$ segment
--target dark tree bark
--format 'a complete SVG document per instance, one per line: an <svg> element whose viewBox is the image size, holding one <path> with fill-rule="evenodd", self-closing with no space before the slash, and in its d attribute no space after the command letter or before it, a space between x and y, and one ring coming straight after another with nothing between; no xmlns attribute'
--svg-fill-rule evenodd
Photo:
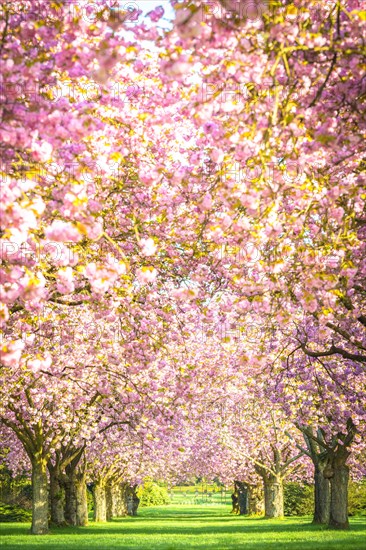
<svg viewBox="0 0 366 550"><path fill-rule="evenodd" d="M65 510L64 512L66 523L72 526L77 526L77 508L76 493L76 489L73 477L67 474L64 481L65 493Z"/></svg>
<svg viewBox="0 0 366 550"><path fill-rule="evenodd" d="M328 458L326 454L324 454L325 444L323 436L319 429L316 437L318 441L316 441L309 435L313 435L312 429L310 428L303 432L304 439L307 447L306 453L312 460L314 467L314 507L313 524L320 524L325 525L329 523L330 513L330 498L331 488L329 479L324 476L324 471L328 462ZM322 442L324 446L321 445Z"/></svg>
<svg viewBox="0 0 366 550"><path fill-rule="evenodd" d="M85 477L84 473L80 472L69 472L64 483L65 487L65 520L69 525L78 526L86 526L88 523L87 491Z"/></svg>
<svg viewBox="0 0 366 550"><path fill-rule="evenodd" d="M85 473L85 464L79 462L83 454L83 449L81 449L68 464L65 469L64 481L65 491L65 517L67 524L75 526L86 526L88 523L88 516L87 493Z"/></svg>
<svg viewBox="0 0 366 550"><path fill-rule="evenodd" d="M136 516L140 500L137 494L137 485L131 486L127 483L121 483L121 490L122 500L123 504L122 504L121 508L124 513L122 515Z"/></svg>
<svg viewBox="0 0 366 550"><path fill-rule="evenodd" d="M131 492L129 492L127 496L127 507L129 517L134 515L133 510L133 496Z"/></svg>
<svg viewBox="0 0 366 550"><path fill-rule="evenodd" d="M132 514L133 516L137 516L137 512L140 501L140 499L137 494L137 485L136 485L132 487L132 498L133 502L132 509Z"/></svg>
<svg viewBox="0 0 366 550"><path fill-rule="evenodd" d="M48 467L50 478L50 499L51 519L51 523L57 526L62 526L66 525L65 515L64 514L65 496L65 492L64 485L61 478L61 474L57 465L54 466L49 462Z"/></svg>
<svg viewBox="0 0 366 550"><path fill-rule="evenodd" d="M330 504L331 488L329 480L324 477L324 469L325 465L317 463L314 467L314 509L313 524L328 524L330 517Z"/></svg>
<svg viewBox="0 0 366 550"><path fill-rule="evenodd" d="M113 491L111 482L107 482L105 487L106 501L106 517L107 521L109 521L114 517L113 512L113 500L112 491Z"/></svg>
<svg viewBox="0 0 366 550"><path fill-rule="evenodd" d="M237 513L240 515L244 515L248 514L248 488L246 483L236 480L235 479L234 485L235 489L234 493L237 497Z"/></svg>
<svg viewBox="0 0 366 550"><path fill-rule="evenodd" d="M234 492L231 496L232 502L232 508L231 513L235 514L239 514L239 508L238 495L235 489L234 488Z"/></svg>
<svg viewBox="0 0 366 550"><path fill-rule="evenodd" d="M330 442L326 442L324 435L320 429L315 436L312 429L304 427L300 428L304 435L309 451L309 455L313 460L316 470L316 475L321 471L324 482L319 475L315 496L319 493L316 503L316 508L314 516L314 521L319 523L319 519L323 519L322 523L327 517L329 527L336 529L349 529L348 512L348 494L349 468L346 463L351 451L349 449L353 441L356 434L356 428L351 418L347 419L347 432L335 434ZM330 500L328 496L329 485L330 481Z"/></svg>
<svg viewBox="0 0 366 550"><path fill-rule="evenodd" d="M330 477L331 491L329 527L336 529L349 529L348 510L348 494L349 472L349 468L346 463L349 454L346 449L339 449L336 455L335 455L329 468L325 471L325 475Z"/></svg>

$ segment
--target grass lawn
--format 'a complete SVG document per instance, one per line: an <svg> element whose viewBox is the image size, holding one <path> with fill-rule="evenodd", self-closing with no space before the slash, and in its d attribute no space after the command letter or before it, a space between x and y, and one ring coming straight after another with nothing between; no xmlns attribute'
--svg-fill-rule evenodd
<svg viewBox="0 0 366 550"><path fill-rule="evenodd" d="M201 486L190 486L174 487L173 490L169 492L171 504L175 505L191 505L222 504L231 504L231 495L234 489L222 491L213 491L212 486L208 486L207 493L203 492Z"/></svg>
<svg viewBox="0 0 366 550"><path fill-rule="evenodd" d="M147 550L204 549L224 550L228 549L263 550L361 550L366 549L366 518L352 518L350 532L331 531L310 525L310 518L287 518L283 520L268 520L231 516L229 506L220 505L204 506L170 506L139 509L139 517L114 520L106 524L91 523L89 527L52 529L51 534L46 536L28 536L29 524L1 524L0 529L0 548L15 549L39 549L50 550L69 549L110 550L115 548Z"/></svg>

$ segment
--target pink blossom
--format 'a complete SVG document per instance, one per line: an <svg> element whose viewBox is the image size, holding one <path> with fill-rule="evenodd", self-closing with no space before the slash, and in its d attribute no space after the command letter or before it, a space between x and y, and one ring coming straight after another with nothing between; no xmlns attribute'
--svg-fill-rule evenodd
<svg viewBox="0 0 366 550"><path fill-rule="evenodd" d="M45 234L48 239L58 242L79 242L82 238L82 236L74 225L69 222L65 222L61 220L54 220L51 225L51 226L45 229Z"/></svg>
<svg viewBox="0 0 366 550"><path fill-rule="evenodd" d="M191 67L190 63L185 61L180 60L172 63L165 67L166 72L169 76L174 77L179 77L185 74L190 74L191 68Z"/></svg>
<svg viewBox="0 0 366 550"><path fill-rule="evenodd" d="M46 280L41 272L37 272L33 275L26 274L20 281L23 287L23 296L28 300L39 300L45 296L46 290Z"/></svg>
<svg viewBox="0 0 366 550"><path fill-rule="evenodd" d="M318 306L317 300L316 299L312 299L308 301L307 301L303 304L305 309L311 313L313 313L317 310Z"/></svg>
<svg viewBox="0 0 366 550"><path fill-rule="evenodd" d="M140 283L151 283L155 281L157 274L157 270L154 268L150 266L145 266L143 267L138 269L136 274L137 278Z"/></svg>
<svg viewBox="0 0 366 550"><path fill-rule="evenodd" d="M52 155L53 149L52 145L48 142L42 141L41 143L37 142L33 143L32 148L32 149L35 159L41 162L47 162L51 159Z"/></svg>
<svg viewBox="0 0 366 550"><path fill-rule="evenodd" d="M6 304L0 303L0 326L4 326L9 318L9 312L7 307Z"/></svg>
<svg viewBox="0 0 366 550"><path fill-rule="evenodd" d="M71 267L66 267L58 270L57 275L57 284L56 284L58 292L64 294L68 294L74 291L75 287L73 280L73 271Z"/></svg>
<svg viewBox="0 0 366 550"><path fill-rule="evenodd" d="M221 163L223 161L224 157L225 154L223 150L218 148L216 148L212 150L210 154L210 158L215 162L217 163Z"/></svg>
<svg viewBox="0 0 366 550"><path fill-rule="evenodd" d="M160 20L163 17L164 13L164 8L161 6L157 6L154 10L148 13L147 16L152 20L150 21L156 22Z"/></svg>
<svg viewBox="0 0 366 550"><path fill-rule="evenodd" d="M87 225L86 228L86 232L89 239L97 239L103 232L103 225L102 221L97 221L97 220L91 225Z"/></svg>
<svg viewBox="0 0 366 550"><path fill-rule="evenodd" d="M5 341L2 346L0 350L0 354L1 362L7 367L16 367L19 362L25 345L23 341L19 340L15 340L11 341Z"/></svg>
<svg viewBox="0 0 366 550"><path fill-rule="evenodd" d="M212 199L210 195L208 194L206 194L200 204L201 208L204 210L210 210L212 206Z"/></svg>
<svg viewBox="0 0 366 550"><path fill-rule="evenodd" d="M42 358L36 357L38 358L31 359L27 361L27 366L33 373L37 373L41 370L48 370L52 363L52 361L51 357Z"/></svg>
<svg viewBox="0 0 366 550"><path fill-rule="evenodd" d="M100 202L93 199L89 199L88 203L88 207L90 211L94 213L100 211L102 208L102 206Z"/></svg>
<svg viewBox="0 0 366 550"><path fill-rule="evenodd" d="M144 239L141 239L139 245L140 243L141 251L144 256L153 256L156 252L157 248L152 238L148 238Z"/></svg>

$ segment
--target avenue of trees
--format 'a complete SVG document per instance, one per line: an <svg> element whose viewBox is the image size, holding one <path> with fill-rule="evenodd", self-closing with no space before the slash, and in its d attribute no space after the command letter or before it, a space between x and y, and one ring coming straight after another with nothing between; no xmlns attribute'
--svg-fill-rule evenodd
<svg viewBox="0 0 366 550"><path fill-rule="evenodd" d="M112 0L4 0L1 6L0 31L0 140L1 144L0 271L1 376L0 405L2 459L13 473L30 472L33 491L32 534L44 534L52 524L87 525L87 484L92 484L96 522L136 512L138 486L147 478L177 483L194 476L245 486L251 514L261 512L259 495L263 493L266 517L284 516L283 481L313 481L315 494L314 522L340 529L348 528L348 482L365 476L366 286L365 132L366 128L366 13L362 0L235 1L171 0L173 20L158 6L145 16Z"/></svg>

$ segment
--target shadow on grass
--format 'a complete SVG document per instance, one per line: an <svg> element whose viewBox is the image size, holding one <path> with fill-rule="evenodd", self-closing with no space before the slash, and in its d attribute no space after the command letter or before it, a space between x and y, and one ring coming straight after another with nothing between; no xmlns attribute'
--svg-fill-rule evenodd
<svg viewBox="0 0 366 550"><path fill-rule="evenodd" d="M205 525L195 525L197 519L202 519L202 517L192 518L185 517L184 525L178 526L177 524L171 525L171 521L165 517L153 518L146 516L144 517L115 519L105 524L95 524L85 527L71 527L51 528L50 535L63 537L79 535L86 536L100 535L113 537L141 535L157 535L168 536L191 535L196 536L229 535L242 534L250 537L260 534L264 535L269 534L273 537L284 535L296 530L297 535L306 535L322 532L351 534L356 534L366 530L366 521L361 518L353 518L350 531L333 531L325 527L294 519L281 521L265 520L261 518L246 518L242 520L227 518L204 518ZM1 536L16 536L29 534L29 526L24 524L14 525L1 524ZM226 520L225 524L220 524L221 520ZM255 540L249 542L255 545ZM180 519L175 516L175 520Z"/></svg>

